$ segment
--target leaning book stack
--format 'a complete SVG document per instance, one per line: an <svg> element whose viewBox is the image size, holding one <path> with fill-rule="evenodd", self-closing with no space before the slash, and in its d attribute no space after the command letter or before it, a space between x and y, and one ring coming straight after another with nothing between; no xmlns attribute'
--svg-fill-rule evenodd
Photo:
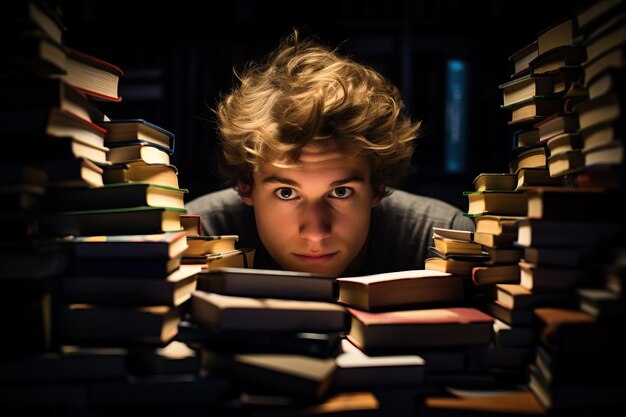
<svg viewBox="0 0 626 417"><path fill-rule="evenodd" d="M118 86L124 71L107 61L64 44L65 28L59 15L43 1L31 0L7 7L7 41L2 43L3 67L0 82L0 135L14 144L15 151L0 158L2 199L11 214L3 217L3 247L0 274L3 284L1 323L11 337L3 347L1 396L3 404L40 404L44 409L79 404L92 410L146 403L158 397L183 404L170 396L175 392L210 403L227 391L227 381L199 377L199 353L175 341L180 320L188 307L199 267L181 265L182 254L188 245L180 220L187 191L178 185L176 171L169 159L174 150L174 134L142 119L111 120L100 108L102 102L121 102Z"/></svg>

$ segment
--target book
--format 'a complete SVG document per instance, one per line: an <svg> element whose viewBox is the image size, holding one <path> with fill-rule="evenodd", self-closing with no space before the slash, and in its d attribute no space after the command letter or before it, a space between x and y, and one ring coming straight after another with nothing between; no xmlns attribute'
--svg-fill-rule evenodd
<svg viewBox="0 0 626 417"><path fill-rule="evenodd" d="M69 343L81 341L138 342L160 345L165 344L172 340L177 333L182 311L181 307L161 306L131 307L97 306L86 304L64 304L59 307L59 330L61 339Z"/></svg>
<svg viewBox="0 0 626 417"><path fill-rule="evenodd" d="M541 186L552 185L557 186L562 184L562 179L559 177L551 177L547 168L541 167L534 168L520 168L517 173L517 185L514 191L522 191L537 186Z"/></svg>
<svg viewBox="0 0 626 417"><path fill-rule="evenodd" d="M468 208L465 215L471 217L480 216L489 214L494 215L526 216L527 212L527 198L524 193L512 191L508 192L504 191L464 191L463 194L468 198Z"/></svg>
<svg viewBox="0 0 626 417"><path fill-rule="evenodd" d="M552 78L548 75L525 74L519 77L514 78L498 86L498 87L502 92L504 106L512 105L537 96L542 96L551 94L553 91L553 87Z"/></svg>
<svg viewBox="0 0 626 417"><path fill-rule="evenodd" d="M464 275L468 276L471 275L472 268L480 265L483 263L483 259L477 258L470 260L466 260L450 258L436 257L430 257L425 260L425 264L424 268L427 270L437 271L457 275Z"/></svg>
<svg viewBox="0 0 626 417"><path fill-rule="evenodd" d="M335 390L382 387L414 386L423 383L425 374L425 360L417 355L394 355L368 356L346 338L341 341L341 352L334 358L336 366L333 377L332 386Z"/></svg>
<svg viewBox="0 0 626 417"><path fill-rule="evenodd" d="M580 136L577 131L575 132L570 132L566 133L558 134L549 138L546 142L548 153L552 156L569 151L581 149L583 145Z"/></svg>
<svg viewBox="0 0 626 417"><path fill-rule="evenodd" d="M472 282L478 286L505 283L518 283L520 279L520 269L518 265L509 265L505 264L497 265L487 265L474 267L472 270Z"/></svg>
<svg viewBox="0 0 626 417"><path fill-rule="evenodd" d="M451 274L432 270L409 270L364 276L336 278L339 288L338 302L348 306L370 311L406 308L445 302L456 302L463 299L463 285L462 278Z"/></svg>
<svg viewBox="0 0 626 417"><path fill-rule="evenodd" d="M557 48L567 46L572 46L574 43L573 39L574 35L575 27L573 18L568 17L549 27L543 30L537 34L537 39L538 55L540 56Z"/></svg>
<svg viewBox="0 0 626 417"><path fill-rule="evenodd" d="M487 416L491 415L506 416L516 416L523 417L528 416L545 415L546 410L532 392L519 388L499 391L485 389L474 389L472 393L468 395L466 389L459 395L433 395L425 397L423 403L419 408L419 415L427 417L444 416Z"/></svg>
<svg viewBox="0 0 626 417"><path fill-rule="evenodd" d="M192 299L190 314L191 319L206 327L216 327L222 330L238 330L277 331L292 332L296 331L328 332L348 330L349 318L345 308L334 303L319 301L308 301L270 298L257 298L238 296L230 296L197 290L192 293Z"/></svg>
<svg viewBox="0 0 626 417"><path fill-rule="evenodd" d="M126 144L111 144L107 156L107 160L113 163L129 163L140 162L146 164L157 164L170 165L171 161L169 153L158 147L154 146L147 142L140 142L140 143L128 145Z"/></svg>
<svg viewBox="0 0 626 417"><path fill-rule="evenodd" d="M606 17L611 15L610 11L618 11L623 4L621 0L602 0L590 3L582 6L575 10L574 16L575 16L579 31L588 32L599 24L603 22Z"/></svg>
<svg viewBox="0 0 626 417"><path fill-rule="evenodd" d="M170 258L158 255L154 256L122 257L118 257L114 255L105 257L75 256L72 265L71 274L78 276L107 277L114 276L135 279L147 278L151 279L155 278L164 279L171 273L178 269L181 265L181 257L177 256ZM145 244L149 246L152 244Z"/></svg>
<svg viewBox="0 0 626 417"><path fill-rule="evenodd" d="M516 78L522 74L527 72L531 69L529 65L532 60L538 56L537 40L534 40L518 50L512 54L508 57L508 61L512 64L513 68L511 72L511 78Z"/></svg>
<svg viewBox="0 0 626 417"><path fill-rule="evenodd" d="M559 134L576 132L578 129L578 115L575 113L566 113L560 112L554 114L535 124L535 126L539 131L539 142L543 143L549 139Z"/></svg>
<svg viewBox="0 0 626 417"><path fill-rule="evenodd" d="M500 301L495 300L484 302L480 305L480 308L495 319L499 320L511 326L524 326L533 324L536 319L533 310L513 309L507 307Z"/></svg>
<svg viewBox="0 0 626 417"><path fill-rule="evenodd" d="M517 233L518 226L517 225L518 221L524 218L524 216L489 215L474 217L475 227L475 232L484 233L490 233L496 235Z"/></svg>
<svg viewBox="0 0 626 417"><path fill-rule="evenodd" d="M624 133L626 133L626 124L619 119L593 125L579 131L582 143L582 148L588 150L612 144L617 140L624 137Z"/></svg>
<svg viewBox="0 0 626 417"><path fill-rule="evenodd" d="M64 277L61 284L61 293L65 302L74 303L83 303L101 305L153 306L158 305L179 306L191 298L191 294L196 288L196 274L202 270L200 266L183 265L165 277L160 276L148 277L104 276L74 275Z"/></svg>
<svg viewBox="0 0 626 417"><path fill-rule="evenodd" d="M537 145L516 154L509 163L509 172L517 174L520 169L525 168L545 168L547 165L547 158L546 147L542 145Z"/></svg>
<svg viewBox="0 0 626 417"><path fill-rule="evenodd" d="M502 321L496 319L494 322L494 340L497 346L528 346L534 344L536 341L536 336L535 329L531 326L512 326Z"/></svg>
<svg viewBox="0 0 626 417"><path fill-rule="evenodd" d="M451 255L455 254L460 255L473 255L482 256L482 246L473 241L466 241L444 238L433 238L434 247L439 254L446 255Z"/></svg>
<svg viewBox="0 0 626 417"><path fill-rule="evenodd" d="M202 222L201 216L197 214L185 213L187 214L181 214L181 224L187 235L199 235L197 236L203 235Z"/></svg>
<svg viewBox="0 0 626 417"><path fill-rule="evenodd" d="M556 291L568 291L584 283L589 282L590 278L588 271L580 268L562 267L558 266L552 267L533 265L523 261L518 264L520 268L520 285L534 293Z"/></svg>
<svg viewBox="0 0 626 417"><path fill-rule="evenodd" d="M573 246L587 246L597 244L614 236L624 229L624 224L617 222L595 221L562 221L538 219L525 219L520 221L518 228L518 235L517 244L523 247L558 246L572 247Z"/></svg>
<svg viewBox="0 0 626 417"><path fill-rule="evenodd" d="M576 290L579 301L579 308L585 312L600 320L622 320L626 314L626 300L618 294L608 289L596 288L580 288Z"/></svg>
<svg viewBox="0 0 626 417"><path fill-rule="evenodd" d="M496 191L512 191L515 189L517 181L517 175L513 173L503 172L498 173L481 173L476 176L473 181L475 191L483 191L487 190Z"/></svg>
<svg viewBox="0 0 626 417"><path fill-rule="evenodd" d="M430 347L460 346L487 343L491 340L493 321L492 317L474 308L468 307L452 307L448 308L408 310L399 310L384 312L370 312L348 308L353 320L347 337L366 353L374 352L379 349L423 348Z"/></svg>
<svg viewBox="0 0 626 417"><path fill-rule="evenodd" d="M579 116L579 126L582 132L582 130L601 123L616 120L623 112L623 100L617 92L611 92L607 94L594 99L584 101L576 106L575 109Z"/></svg>
<svg viewBox="0 0 626 417"><path fill-rule="evenodd" d="M336 301L338 294L338 284L333 277L321 274L303 272L245 268L224 267L214 271L202 272L198 275L198 290L226 295L262 298L282 298L296 300Z"/></svg>
<svg viewBox="0 0 626 417"><path fill-rule="evenodd" d="M584 156L581 150L577 149L567 151L552 155L547 160L547 164L550 176L557 177L576 172L580 170L585 164Z"/></svg>
<svg viewBox="0 0 626 417"><path fill-rule="evenodd" d="M66 73L67 67L67 52L63 45L53 40L42 33L34 32L17 37L13 37L12 42L5 42L0 45L5 61L9 63L12 67L17 67L35 76L42 77L49 77L62 75Z"/></svg>
<svg viewBox="0 0 626 417"><path fill-rule="evenodd" d="M96 123L109 119L98 107L76 88L58 79L38 77L16 78L4 79L0 81L0 97L2 101L1 107L6 110L13 109L35 110L52 107L71 114L90 122Z"/></svg>
<svg viewBox="0 0 626 417"><path fill-rule="evenodd" d="M589 34L585 44L587 60L590 61L596 58L611 49L623 45L626 41L625 24L626 18L624 14L618 14L611 19L606 21L605 23Z"/></svg>
<svg viewBox="0 0 626 417"><path fill-rule="evenodd" d="M233 378L236 383L248 391L266 393L282 394L297 398L312 399L320 399L325 397L332 383L336 366L333 358L318 358L294 354L260 353L245 353L230 355L208 352L207 357L208 367Z"/></svg>
<svg viewBox="0 0 626 417"><path fill-rule="evenodd" d="M170 259L180 256L187 246L186 239L186 235L184 231L162 233L141 235L108 235L75 237L70 240L75 252L76 258L99 258L104 259L117 258L128 259L151 258L156 262L158 258Z"/></svg>
<svg viewBox="0 0 626 417"><path fill-rule="evenodd" d="M578 66L586 60L586 52L583 46L578 45L576 46L567 46L554 49L538 56L529 63L532 73L537 74L541 74L561 69L566 66Z"/></svg>
<svg viewBox="0 0 626 417"><path fill-rule="evenodd" d="M151 234L182 230L180 223L179 216L184 209L139 206L141 207L61 212L51 212L43 214L40 219L40 229L46 236L61 236L110 235Z"/></svg>
<svg viewBox="0 0 626 417"><path fill-rule="evenodd" d="M51 211L79 211L103 209L111 209L140 206L184 209L184 196L189 190L142 183L118 183L116 184L108 184L102 187L80 188L58 188L49 190L42 202L44 208Z"/></svg>
<svg viewBox="0 0 626 417"><path fill-rule="evenodd" d="M118 88L119 80L123 75L123 71L119 68L112 64L81 51L71 48L66 48L67 53L66 68L66 73L61 75L61 79L71 85L79 89L95 100L111 101L118 102L122 100L118 93Z"/></svg>
<svg viewBox="0 0 626 417"><path fill-rule="evenodd" d="M512 247L517 237L517 233L507 233L497 234L481 232L474 232L474 242L481 244L485 248L508 248Z"/></svg>
<svg viewBox="0 0 626 417"><path fill-rule="evenodd" d="M201 257L183 257L183 263L202 264L203 272L216 271L223 268L254 268L254 257L256 252L256 248L240 248L232 251L205 255Z"/></svg>
<svg viewBox="0 0 626 417"><path fill-rule="evenodd" d="M614 67L616 71L621 71L626 65L626 46L622 45L607 51L594 59L584 63L582 67L584 71L585 80L591 85L593 81L600 77L600 75L605 73ZM594 94L594 99L597 99L605 94ZM620 91L618 90L610 90L613 91Z"/></svg>
<svg viewBox="0 0 626 417"><path fill-rule="evenodd" d="M517 263L523 256L523 250L519 248L515 247L508 248L508 247L501 248L495 247L486 247L485 249L488 255L488 259L492 264L496 264Z"/></svg>
<svg viewBox="0 0 626 417"><path fill-rule="evenodd" d="M587 260L590 255L591 249L588 247L570 247L564 246L562 247L557 246L553 247L527 247L523 248L523 258L527 263L545 266L562 266L567 267L582 266Z"/></svg>
<svg viewBox="0 0 626 417"><path fill-rule="evenodd" d="M531 126L515 130L512 134L512 149L516 149L529 147L533 146L537 144L539 140L539 133L538 129Z"/></svg>
<svg viewBox="0 0 626 417"><path fill-rule="evenodd" d="M95 124L74 114L55 107L37 109L13 109L0 112L0 133L6 136L11 136L24 139L48 135L56 138L71 137L82 143L103 149L106 130Z"/></svg>
<svg viewBox="0 0 626 417"><path fill-rule="evenodd" d="M10 5L6 10L7 23L9 30L17 32L26 31L29 33L34 31L43 33L58 44L62 44L64 35L67 29L58 13L53 10L48 3L35 0L29 0Z"/></svg>
<svg viewBox="0 0 626 417"><path fill-rule="evenodd" d="M103 175L103 180L105 184L125 183L146 183L156 185L160 185L173 188L179 188L178 170L174 165L154 164L131 163L129 164L115 164L105 167Z"/></svg>
<svg viewBox="0 0 626 417"><path fill-rule="evenodd" d="M48 177L50 187L74 187L76 188L89 186L94 187L103 187L103 169L92 161L84 157L77 157L75 158L44 161L42 165ZM70 139L70 143L74 144L74 141Z"/></svg>
<svg viewBox="0 0 626 417"><path fill-rule="evenodd" d="M553 306L561 305L570 301L570 295L566 292L534 292L523 286L518 284L496 284L496 300L500 301L502 305L512 310L519 309L532 309L536 307Z"/></svg>
<svg viewBox="0 0 626 417"><path fill-rule="evenodd" d="M594 99L602 96L612 91L620 91L624 89L624 83L625 83L623 71L619 68L610 68L598 74L592 79L588 80L587 84L589 99Z"/></svg>
<svg viewBox="0 0 626 417"><path fill-rule="evenodd" d="M624 161L624 146L622 141L615 141L609 144L591 149L583 149L582 153L584 158L584 167L612 165L623 165Z"/></svg>
<svg viewBox="0 0 626 417"><path fill-rule="evenodd" d="M197 348L192 348L185 343L176 340L172 340L164 346L154 346L138 344L130 348L128 354L128 369L130 373L137 375L153 375L178 374L199 375L201 367L201 355Z"/></svg>
<svg viewBox="0 0 626 417"><path fill-rule="evenodd" d="M179 411L192 412L204 410L208 407L215 407L226 400L233 389L232 382L225 378L213 376L198 376L194 374L158 374L154 375L132 375L125 379L116 381L100 381L91 385L89 389L90 404L95 408L120 409L138 409L157 415L162 412L169 413L171 409L175 408Z"/></svg>
<svg viewBox="0 0 626 417"><path fill-rule="evenodd" d="M179 332L175 339L193 346L198 346L212 351L230 354L237 353L288 353L327 358L334 357L339 353L341 341L344 336L344 331L326 332L270 332L263 330L258 331L242 330L224 330L214 327L208 327L189 320L182 320L179 326Z"/></svg>
<svg viewBox="0 0 626 417"><path fill-rule="evenodd" d="M568 187L538 187L527 191L528 199L528 212L527 217L533 219L539 219L569 221L574 221L578 220L585 221L589 219L589 213L601 213L604 221L619 221L622 217L622 212L618 208L616 193L605 192L603 188L587 188L583 189ZM584 211L580 210L584 207Z"/></svg>
<svg viewBox="0 0 626 417"><path fill-rule="evenodd" d="M458 241L472 242L472 232L467 230L453 229L437 227L432 228L433 233L432 238L450 239Z"/></svg>
<svg viewBox="0 0 626 417"><path fill-rule="evenodd" d="M532 121L539 121L553 114L562 110L564 103L562 98L558 96L549 95L547 96L535 96L506 106L502 105L502 109L510 111L509 125L516 125Z"/></svg>
<svg viewBox="0 0 626 417"><path fill-rule="evenodd" d="M182 256L202 256L208 254L212 254L232 251L236 249L236 243L239 239L239 235L215 235L211 236L187 235L187 241L188 247Z"/></svg>
<svg viewBox="0 0 626 417"><path fill-rule="evenodd" d="M127 349L118 347L93 347L69 345L61 345L57 350L34 355L3 359L0 363L0 383L17 386L21 384L38 384L50 382L65 383L73 381L78 382L125 378L127 372L126 367L126 361L128 354Z"/></svg>
<svg viewBox="0 0 626 417"><path fill-rule="evenodd" d="M104 142L108 145L117 144L123 144L127 145L141 143L147 143L160 148L170 154L173 154L175 147L175 135L162 127L143 119L116 119L103 122L100 125L107 130L107 135Z"/></svg>

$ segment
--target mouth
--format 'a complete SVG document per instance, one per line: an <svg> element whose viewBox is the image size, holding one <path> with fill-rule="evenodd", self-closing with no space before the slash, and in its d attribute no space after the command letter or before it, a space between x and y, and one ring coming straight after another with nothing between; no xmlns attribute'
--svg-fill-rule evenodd
<svg viewBox="0 0 626 417"><path fill-rule="evenodd" d="M333 259L337 255L338 251L333 253L315 255L309 254L306 255L302 254L294 254L295 257L300 261L304 263L309 264L317 265L326 263Z"/></svg>

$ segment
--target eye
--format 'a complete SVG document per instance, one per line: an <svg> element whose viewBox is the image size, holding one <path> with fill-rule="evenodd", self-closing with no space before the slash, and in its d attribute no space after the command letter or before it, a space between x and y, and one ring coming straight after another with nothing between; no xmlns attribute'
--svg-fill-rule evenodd
<svg viewBox="0 0 626 417"><path fill-rule="evenodd" d="M279 199L284 200L292 200L298 197L298 195L292 188L284 187L276 190L274 193Z"/></svg>
<svg viewBox="0 0 626 417"><path fill-rule="evenodd" d="M353 194L354 190L348 187L337 187L330 193L330 197L340 199L345 199L349 197Z"/></svg>

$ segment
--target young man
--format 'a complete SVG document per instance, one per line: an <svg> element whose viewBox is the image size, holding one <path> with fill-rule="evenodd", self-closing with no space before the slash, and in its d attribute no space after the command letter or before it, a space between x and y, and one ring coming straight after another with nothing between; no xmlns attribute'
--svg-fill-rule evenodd
<svg viewBox="0 0 626 417"><path fill-rule="evenodd" d="M204 233L208 235L237 234L240 238L238 247L256 247L254 267L324 273L334 276L361 275L409 269L422 269L431 243L432 226L473 230L473 222L462 215L461 211L445 202L392 189L410 167L414 141L421 125L406 116L398 89L379 73L310 40L299 40L296 32L262 63L249 65L240 77L240 83L217 107L223 157L223 174L236 187L200 196L186 205L188 212L202 215Z"/></svg>

